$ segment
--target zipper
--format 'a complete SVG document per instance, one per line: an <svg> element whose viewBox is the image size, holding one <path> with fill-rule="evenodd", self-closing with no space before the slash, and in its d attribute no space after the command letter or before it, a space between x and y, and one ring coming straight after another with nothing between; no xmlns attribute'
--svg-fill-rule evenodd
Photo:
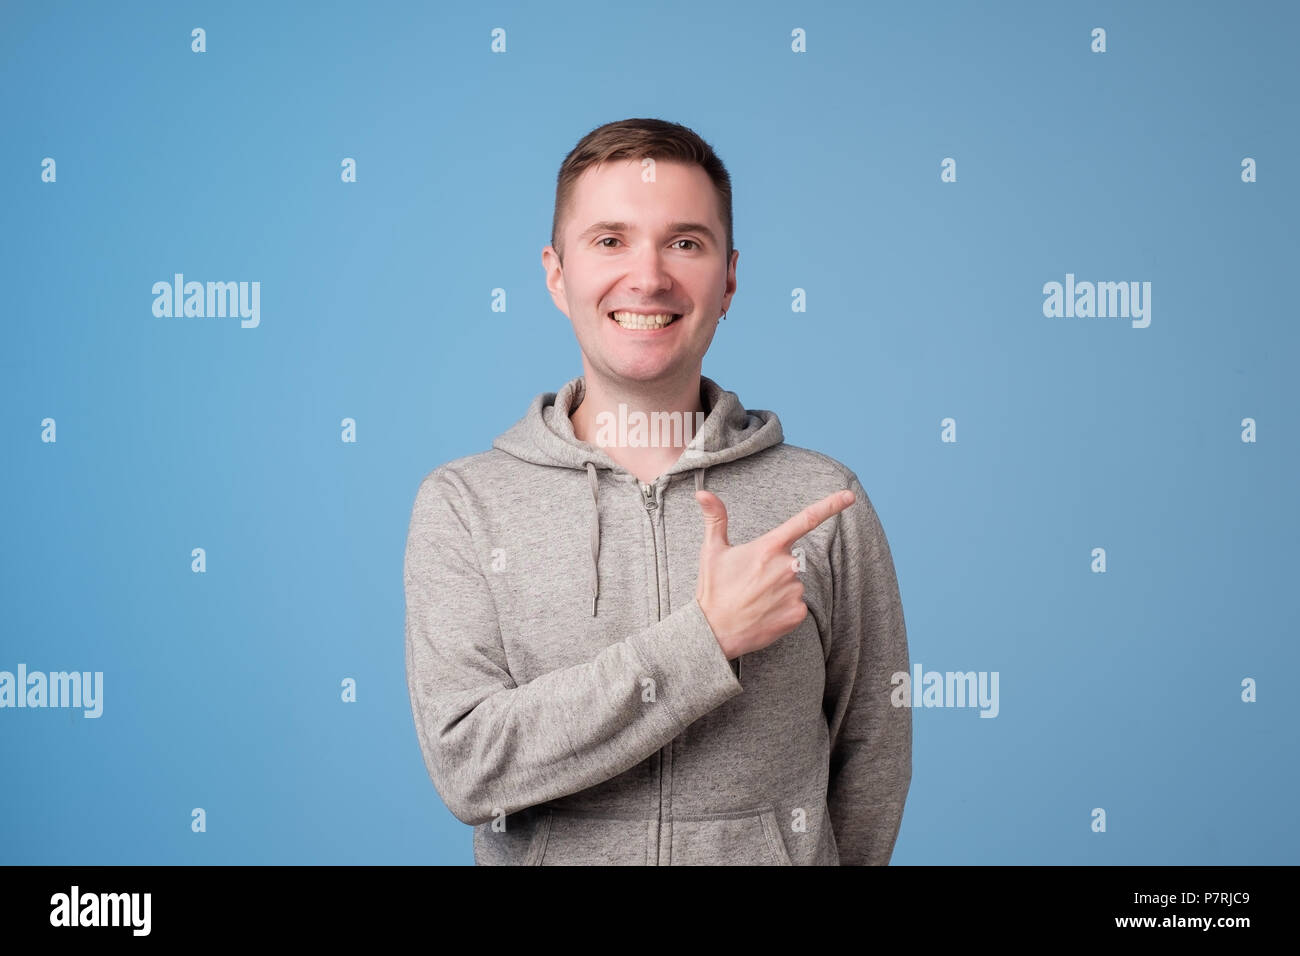
<svg viewBox="0 0 1300 956"><path fill-rule="evenodd" d="M658 620L662 620L662 602L660 597L659 542L655 527L655 512L658 508L657 489L653 484L641 482L641 490L643 503L650 526L654 548L655 576L656 615ZM660 748L657 754L659 792L657 814L655 865L661 865L661 856L663 816L664 774L664 748Z"/></svg>
<svg viewBox="0 0 1300 956"><path fill-rule="evenodd" d="M657 499L655 495L655 489L651 484L641 483L641 488L645 507L648 512L653 512L657 507ZM733 670L736 674L739 681L743 676L743 654L736 659ZM657 559L658 555L656 541L656 575L658 575ZM651 518L652 535L654 531L654 522ZM662 750L659 757L662 765Z"/></svg>

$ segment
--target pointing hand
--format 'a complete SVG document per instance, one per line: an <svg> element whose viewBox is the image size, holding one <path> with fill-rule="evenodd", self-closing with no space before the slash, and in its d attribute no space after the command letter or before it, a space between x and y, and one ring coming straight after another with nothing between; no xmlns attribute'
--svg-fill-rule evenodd
<svg viewBox="0 0 1300 956"><path fill-rule="evenodd" d="M696 598L728 660L765 648L797 627L806 617L809 609L803 600L804 587L796 572L792 549L794 542L852 504L855 499L852 491L839 491L806 508L782 524L758 538L739 546L730 546L727 537L727 512L720 498L708 491L696 491L706 528L700 554Z"/></svg>

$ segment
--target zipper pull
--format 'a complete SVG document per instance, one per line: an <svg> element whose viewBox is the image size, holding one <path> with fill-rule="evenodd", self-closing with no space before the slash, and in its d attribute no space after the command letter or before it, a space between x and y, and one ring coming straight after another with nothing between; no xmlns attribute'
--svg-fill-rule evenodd
<svg viewBox="0 0 1300 956"><path fill-rule="evenodd" d="M657 502L654 494L654 490L650 484L642 483L641 485L645 507L649 511L653 511L657 506Z"/></svg>

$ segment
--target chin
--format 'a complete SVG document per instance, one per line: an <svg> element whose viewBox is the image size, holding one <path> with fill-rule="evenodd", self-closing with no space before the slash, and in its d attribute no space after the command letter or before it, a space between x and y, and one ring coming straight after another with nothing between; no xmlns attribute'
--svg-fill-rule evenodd
<svg viewBox="0 0 1300 956"><path fill-rule="evenodd" d="M683 358L676 361L620 363L616 361L603 364L615 378L630 382L650 383L672 378L680 374L683 367L689 363Z"/></svg>

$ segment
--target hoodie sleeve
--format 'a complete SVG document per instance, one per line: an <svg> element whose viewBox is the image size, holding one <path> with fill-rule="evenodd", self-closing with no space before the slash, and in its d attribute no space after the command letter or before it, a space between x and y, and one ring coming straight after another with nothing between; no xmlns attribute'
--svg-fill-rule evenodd
<svg viewBox="0 0 1300 956"><path fill-rule="evenodd" d="M830 649L826 662L824 705L830 733L830 759L827 803L842 865L885 865L891 860L911 779L912 724L910 706L893 707L891 676L909 669L908 645L899 589L887 539L872 504L856 476L850 474L848 487L858 500L841 513L831 552L833 583Z"/></svg>
<svg viewBox="0 0 1300 956"><path fill-rule="evenodd" d="M656 624L614 642L585 663L557 669L518 686L509 674L492 595L465 521L457 484L443 467L422 481L412 512L404 559L407 680L418 739L430 777L451 814L471 826L593 786L638 764L683 732L690 723L743 690L697 602L681 606ZM654 679L654 702L643 701L643 679Z"/></svg>

